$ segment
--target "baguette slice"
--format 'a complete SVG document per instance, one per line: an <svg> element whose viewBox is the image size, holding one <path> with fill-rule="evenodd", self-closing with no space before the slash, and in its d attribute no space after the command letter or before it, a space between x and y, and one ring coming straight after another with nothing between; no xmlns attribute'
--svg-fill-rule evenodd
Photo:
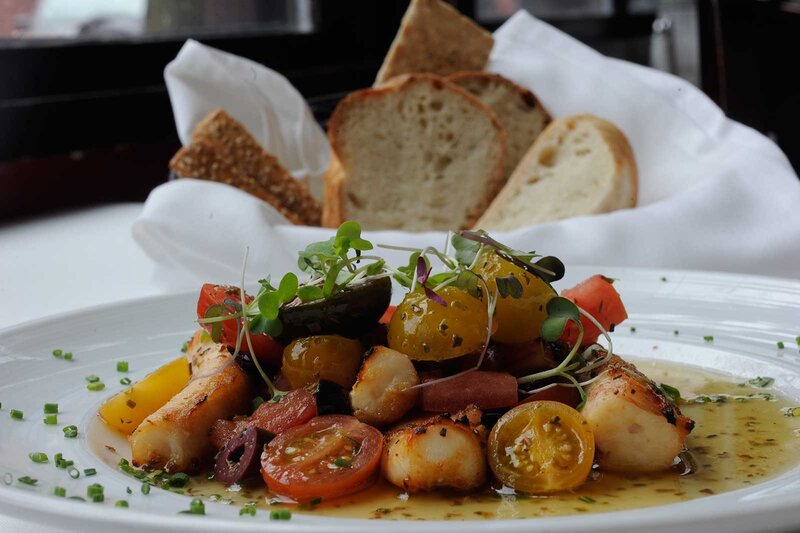
<svg viewBox="0 0 800 533"><path fill-rule="evenodd" d="M495 113L508 134L508 148L506 152L506 181L524 155L551 120L550 116L532 92L499 75L477 71L453 73L447 77L448 81L456 84L477 97Z"/></svg>
<svg viewBox="0 0 800 533"><path fill-rule="evenodd" d="M235 186L268 202L293 223L318 226L321 221L321 206L310 194L307 188L291 176L275 157L265 151L241 124L221 109L217 109L204 118L195 128L191 145L181 149L170 162L170 168L180 176L220 182Z"/></svg>
<svg viewBox="0 0 800 533"><path fill-rule="evenodd" d="M609 122L591 115L578 115L554 120L544 131L525 155L505 186L478 221L476 227L488 230L512 230L520 227L578 216L604 213L635 206L637 195L637 167L632 150L625 135L615 126Z"/></svg>
<svg viewBox="0 0 800 533"><path fill-rule="evenodd" d="M378 73L375 87L398 75L419 72L427 72L442 75L465 70L480 70L485 67L494 42L491 34L481 28L470 19L460 14L455 8L440 0L412 0L403 18L397 34Z"/></svg>
<svg viewBox="0 0 800 533"><path fill-rule="evenodd" d="M469 227L475 222L503 184L506 134L493 113L475 97L440 77L428 74L415 74L396 78L386 85L353 93L340 102L329 123L329 135L334 157L326 175L326 193L325 226L335 227L346 219L358 220L365 229L442 230Z"/></svg>

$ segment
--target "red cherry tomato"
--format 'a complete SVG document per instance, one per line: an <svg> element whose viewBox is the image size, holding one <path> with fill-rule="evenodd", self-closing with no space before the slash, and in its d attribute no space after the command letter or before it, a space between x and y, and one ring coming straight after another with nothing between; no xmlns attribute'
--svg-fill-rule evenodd
<svg viewBox="0 0 800 533"><path fill-rule="evenodd" d="M608 279L601 275L594 275L572 288L563 291L561 295L570 300L596 318L605 329L610 331L628 317L627 313L619 294ZM581 320L584 331L582 345L588 345L594 343L600 335L600 331L589 319L582 315ZM572 345L576 342L578 334L578 328L570 322L560 340Z"/></svg>
<svg viewBox="0 0 800 533"><path fill-rule="evenodd" d="M209 308L216 305L221 305L225 307L226 312L233 313L237 311L229 304L240 304L240 291L237 287L209 284L203 284L198 301L197 308L198 318L204 318ZM241 352L250 355L255 355L260 362L275 367L280 366L282 360L283 346L267 334L251 334L250 336L255 354L250 354L248 346L244 339L240 347ZM236 345L238 327L236 318L221 322L221 334L219 342L227 345L232 348ZM205 324L201 327L211 332L213 324ZM246 302L250 303L254 297L245 295Z"/></svg>
<svg viewBox="0 0 800 533"><path fill-rule="evenodd" d="M365 488L375 480L379 467L383 446L383 435L376 429L359 421L353 416L327 415L314 418L310 422L290 429L279 435L266 446L261 458L262 476L270 491L302 503L307 503L318 498L329 499L353 493Z"/></svg>
<svg viewBox="0 0 800 533"><path fill-rule="evenodd" d="M261 430L277 435L289 429L306 423L317 415L317 407L315 395L305 389L297 389L290 392L278 401L262 403L247 420L241 420L235 421L222 419L218 420L212 427L209 434L212 445L217 449L221 448L232 436L240 434L250 425L254 425Z"/></svg>
<svg viewBox="0 0 800 533"><path fill-rule="evenodd" d="M396 306L390 305L386 310L382 316L379 321L380 324L388 325L396 309Z"/></svg>

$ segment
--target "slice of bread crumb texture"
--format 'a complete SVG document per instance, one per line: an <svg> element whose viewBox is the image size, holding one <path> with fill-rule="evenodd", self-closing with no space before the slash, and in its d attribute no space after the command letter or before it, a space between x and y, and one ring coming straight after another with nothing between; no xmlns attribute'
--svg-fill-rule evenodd
<svg viewBox="0 0 800 533"><path fill-rule="evenodd" d="M396 229L412 231L439 230L468 227L475 222L501 188L505 174L506 133L495 116L478 98L440 77L428 74L413 74L399 77L380 87L355 92L341 101L329 122L329 136L334 156L325 177L326 185L324 225L334 227L347 219L358 220L365 229Z"/></svg>
<svg viewBox="0 0 800 533"><path fill-rule="evenodd" d="M475 227L488 230L501 231L578 216L604 213L635 206L637 195L637 167L631 147L623 132L606 120L588 114L561 118L554 121L544 130L513 172L507 184L478 221Z"/></svg>

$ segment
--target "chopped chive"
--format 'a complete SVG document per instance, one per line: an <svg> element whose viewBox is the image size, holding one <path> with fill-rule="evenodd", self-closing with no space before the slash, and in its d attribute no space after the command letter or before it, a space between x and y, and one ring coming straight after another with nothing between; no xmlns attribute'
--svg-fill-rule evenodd
<svg viewBox="0 0 800 533"><path fill-rule="evenodd" d="M704 341L709 343L714 341L714 337L710 335L707 335L703 337Z"/></svg>
<svg viewBox="0 0 800 533"><path fill-rule="evenodd" d="M334 465L337 467L341 468L345 468L349 467L351 463L347 460L341 457L340 457L335 460L334 461Z"/></svg>
<svg viewBox="0 0 800 533"><path fill-rule="evenodd" d="M100 391L104 389L105 388L105 384L101 382L91 382L87 384L87 389L91 391Z"/></svg>
<svg viewBox="0 0 800 533"><path fill-rule="evenodd" d="M132 489L130 487L126 487L126 493L130 495L133 493Z"/></svg>
<svg viewBox="0 0 800 533"><path fill-rule="evenodd" d="M168 478L168 483L170 487L178 488L185 487L190 480L190 478L187 474L183 473L176 473Z"/></svg>
<svg viewBox="0 0 800 533"><path fill-rule="evenodd" d="M62 487L58 486L57 486L55 487L54 488L54 495L60 497L65 497L66 495L66 489Z"/></svg>
<svg viewBox="0 0 800 533"><path fill-rule="evenodd" d="M57 425L58 423L57 414L47 414L44 418L43 420L44 424L49 425Z"/></svg>
<svg viewBox="0 0 800 533"><path fill-rule="evenodd" d="M18 478L17 477L17 482L23 484L33 486L37 484L39 480L32 478L28 476L23 476Z"/></svg>
<svg viewBox="0 0 800 533"><path fill-rule="evenodd" d="M127 501L123 500L119 500L115 502L115 507L126 508L130 507L129 506L129 504Z"/></svg>
<svg viewBox="0 0 800 533"><path fill-rule="evenodd" d="M596 500L588 496L585 495L580 497L579 496L579 500L585 503L596 503ZM662 279L665 281L665 278Z"/></svg>
<svg viewBox="0 0 800 533"><path fill-rule="evenodd" d="M636 331L636 327L630 327L630 331L631 333L635 333Z"/></svg>
<svg viewBox="0 0 800 533"><path fill-rule="evenodd" d="M29 457L34 463L38 463L40 464L49 462L48 456L42 452L29 452Z"/></svg>
<svg viewBox="0 0 800 533"><path fill-rule="evenodd" d="M800 346L800 336L797 336L795 339L797 345Z"/></svg>
<svg viewBox="0 0 800 533"><path fill-rule="evenodd" d="M784 342L780 341L777 342L777 347L779 350L783 350L785 347Z"/></svg>
<svg viewBox="0 0 800 533"><path fill-rule="evenodd" d="M679 335L679 331L678 330L674 330L674 332L673 332L675 336L678 336Z"/></svg>
<svg viewBox="0 0 800 533"><path fill-rule="evenodd" d="M667 282L667 278L664 276L662 276L661 279L662 282Z"/></svg>
<svg viewBox="0 0 800 533"><path fill-rule="evenodd" d="M78 434L78 430L76 426L74 425L70 425L63 428L63 433L64 431L65 438L76 438Z"/></svg>
<svg viewBox="0 0 800 533"><path fill-rule="evenodd" d="M128 372L129 368L129 365L127 361L118 361L116 367L118 372Z"/></svg>
<svg viewBox="0 0 800 533"><path fill-rule="evenodd" d="M74 360L73 359L73 353L71 352L66 352L64 355L64 359L70 361Z"/></svg>
<svg viewBox="0 0 800 533"><path fill-rule="evenodd" d="M24 415L23 411L18 410L14 409L10 409L10 417L15 420L23 420L24 416Z"/></svg>
<svg viewBox="0 0 800 533"><path fill-rule="evenodd" d="M253 506L245 506L240 509L239 514L241 516L256 516L256 508Z"/></svg>
<svg viewBox="0 0 800 533"><path fill-rule="evenodd" d="M90 376L86 376L85 380L90 383L100 382L100 378L98 376L94 375L88 375Z"/></svg>
<svg viewBox="0 0 800 533"><path fill-rule="evenodd" d="M292 515L290 510L286 509L281 509L279 510L275 510L271 511L269 516L270 520L290 520Z"/></svg>
<svg viewBox="0 0 800 533"><path fill-rule="evenodd" d="M150 484L145 482L141 486L141 492L142 494L147 495L149 494L151 490L151 486Z"/></svg>
<svg viewBox="0 0 800 533"><path fill-rule="evenodd" d="M95 503L100 503L104 502L104 494L100 493L101 494L96 494L90 498Z"/></svg>
<svg viewBox="0 0 800 533"><path fill-rule="evenodd" d="M0 409L2 409L2 402L0 402Z"/></svg>
<svg viewBox="0 0 800 533"><path fill-rule="evenodd" d="M104 488L101 484L95 483L93 483L87 487L87 495L90 499L93 495L97 494L101 494L104 493Z"/></svg>
<svg viewBox="0 0 800 533"><path fill-rule="evenodd" d="M52 352L53 356L60 358L63 356L63 351L60 349L54 349Z"/></svg>
<svg viewBox="0 0 800 533"><path fill-rule="evenodd" d="M181 511L180 514L186 514L205 515L205 509L204 504L201 499L196 498L191 501L190 505L189 510L185 511Z"/></svg>
<svg viewBox="0 0 800 533"><path fill-rule="evenodd" d="M67 470L69 476L73 479L78 479L80 476L80 472L77 468L73 466L69 466Z"/></svg>
<svg viewBox="0 0 800 533"><path fill-rule="evenodd" d="M130 378L126 377L125 377L120 380L120 384L124 385L126 386L131 385L132 381Z"/></svg>
<svg viewBox="0 0 800 533"><path fill-rule="evenodd" d="M44 414L56 414L59 412L59 408L57 403L45 403L44 406L43 410Z"/></svg>
<svg viewBox="0 0 800 533"><path fill-rule="evenodd" d="M189 344L187 340L187 342L184 342L181 348L181 352L183 353L187 353Z"/></svg>
<svg viewBox="0 0 800 533"><path fill-rule="evenodd" d="M97 474L97 472L95 468L88 468L83 470L83 472L85 476L89 477Z"/></svg>

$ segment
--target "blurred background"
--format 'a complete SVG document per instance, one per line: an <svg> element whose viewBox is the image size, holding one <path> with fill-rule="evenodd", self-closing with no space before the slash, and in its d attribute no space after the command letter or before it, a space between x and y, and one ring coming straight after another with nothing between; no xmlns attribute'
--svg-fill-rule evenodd
<svg viewBox="0 0 800 533"><path fill-rule="evenodd" d="M163 69L190 36L207 44L258 61L286 75L308 100L321 124L345 92L371 85L409 1L403 0L0 0L0 222L60 209L98 203L144 200L149 190L167 179L167 163L179 146L163 77ZM672 73L697 85L732 117L768 135L782 147L797 171L800 166L800 39L800 0L451 0L456 7L491 31L521 7L605 54Z"/></svg>

